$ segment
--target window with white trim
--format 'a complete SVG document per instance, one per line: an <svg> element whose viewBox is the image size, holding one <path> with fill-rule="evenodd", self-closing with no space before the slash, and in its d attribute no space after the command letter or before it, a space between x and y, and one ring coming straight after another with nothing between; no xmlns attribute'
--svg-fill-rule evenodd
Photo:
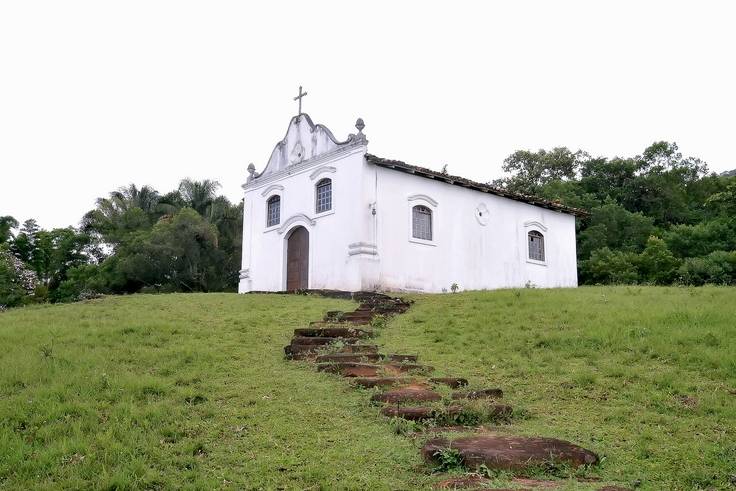
<svg viewBox="0 0 736 491"><path fill-rule="evenodd" d="M545 261L545 252L544 237L542 233L535 230L533 230L528 233L528 251L529 259L531 260L543 262Z"/></svg>
<svg viewBox="0 0 736 491"><path fill-rule="evenodd" d="M319 181L316 186L316 213L320 213L328 211L332 209L332 180L326 178Z"/></svg>
<svg viewBox="0 0 736 491"><path fill-rule="evenodd" d="M418 239L432 241L432 212L428 207L421 205L417 205L412 208L412 237Z"/></svg>
<svg viewBox="0 0 736 491"><path fill-rule="evenodd" d="M267 227L278 225L280 222L280 195L274 195L267 200Z"/></svg>

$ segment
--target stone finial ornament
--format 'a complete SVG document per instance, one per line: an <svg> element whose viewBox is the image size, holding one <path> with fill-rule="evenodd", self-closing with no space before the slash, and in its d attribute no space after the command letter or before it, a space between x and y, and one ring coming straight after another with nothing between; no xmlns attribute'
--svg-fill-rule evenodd
<svg viewBox="0 0 736 491"><path fill-rule="evenodd" d="M256 169L253 163L250 163L247 168L247 170L249 174L248 181L252 180L255 176L256 178L255 173Z"/></svg>
<svg viewBox="0 0 736 491"><path fill-rule="evenodd" d="M358 130L358 134L350 134L350 140L355 143L364 144L364 146L368 142L365 136L362 131L365 126L364 122L362 118L358 118L356 121L355 126Z"/></svg>

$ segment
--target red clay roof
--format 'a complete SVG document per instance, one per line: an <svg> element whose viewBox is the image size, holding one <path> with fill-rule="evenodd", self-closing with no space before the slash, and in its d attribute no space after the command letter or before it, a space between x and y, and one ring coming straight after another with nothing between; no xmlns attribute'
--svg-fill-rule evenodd
<svg viewBox="0 0 736 491"><path fill-rule="evenodd" d="M548 200L530 195L512 192L483 183L476 182L462 177L445 174L422 167L407 164L401 161L381 158L371 154L366 154L365 157L368 162L383 167L416 175L421 177L438 180L442 182L496 195L510 199L545 208L582 217L587 216L588 212L582 209L567 206L555 201Z"/></svg>

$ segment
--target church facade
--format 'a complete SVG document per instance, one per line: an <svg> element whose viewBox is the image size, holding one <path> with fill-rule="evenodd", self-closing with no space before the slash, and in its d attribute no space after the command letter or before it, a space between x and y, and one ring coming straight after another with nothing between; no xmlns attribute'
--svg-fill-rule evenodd
<svg viewBox="0 0 736 491"><path fill-rule="evenodd" d="M575 216L583 212L531 196L514 194L482 183L369 154L362 119L355 124L358 132L339 142L325 125L314 124L307 113L292 117L285 137L276 146L264 170L258 174L251 163L244 191L243 253L239 292L320 289L436 292L449 291L455 286L461 290L492 289L529 286L546 287L577 287L576 237Z"/></svg>

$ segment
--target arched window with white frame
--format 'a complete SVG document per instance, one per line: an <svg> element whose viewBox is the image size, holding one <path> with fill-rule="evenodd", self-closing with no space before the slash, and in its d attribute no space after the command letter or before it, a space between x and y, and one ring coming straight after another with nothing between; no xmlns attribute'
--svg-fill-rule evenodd
<svg viewBox="0 0 736 491"><path fill-rule="evenodd" d="M278 225L280 222L280 195L275 195L270 197L267 201L267 227Z"/></svg>
<svg viewBox="0 0 736 491"><path fill-rule="evenodd" d="M418 239L430 241L432 240L433 233L432 228L432 212L428 207L421 205L417 205L412 208L412 237Z"/></svg>
<svg viewBox="0 0 736 491"><path fill-rule="evenodd" d="M540 232L536 230L532 230L528 232L528 255L529 259L534 261L545 262L545 250L544 235Z"/></svg>
<svg viewBox="0 0 736 491"><path fill-rule="evenodd" d="M316 213L322 213L332 209L332 181L328 178L323 178L316 185L316 192L315 196L316 208Z"/></svg>

